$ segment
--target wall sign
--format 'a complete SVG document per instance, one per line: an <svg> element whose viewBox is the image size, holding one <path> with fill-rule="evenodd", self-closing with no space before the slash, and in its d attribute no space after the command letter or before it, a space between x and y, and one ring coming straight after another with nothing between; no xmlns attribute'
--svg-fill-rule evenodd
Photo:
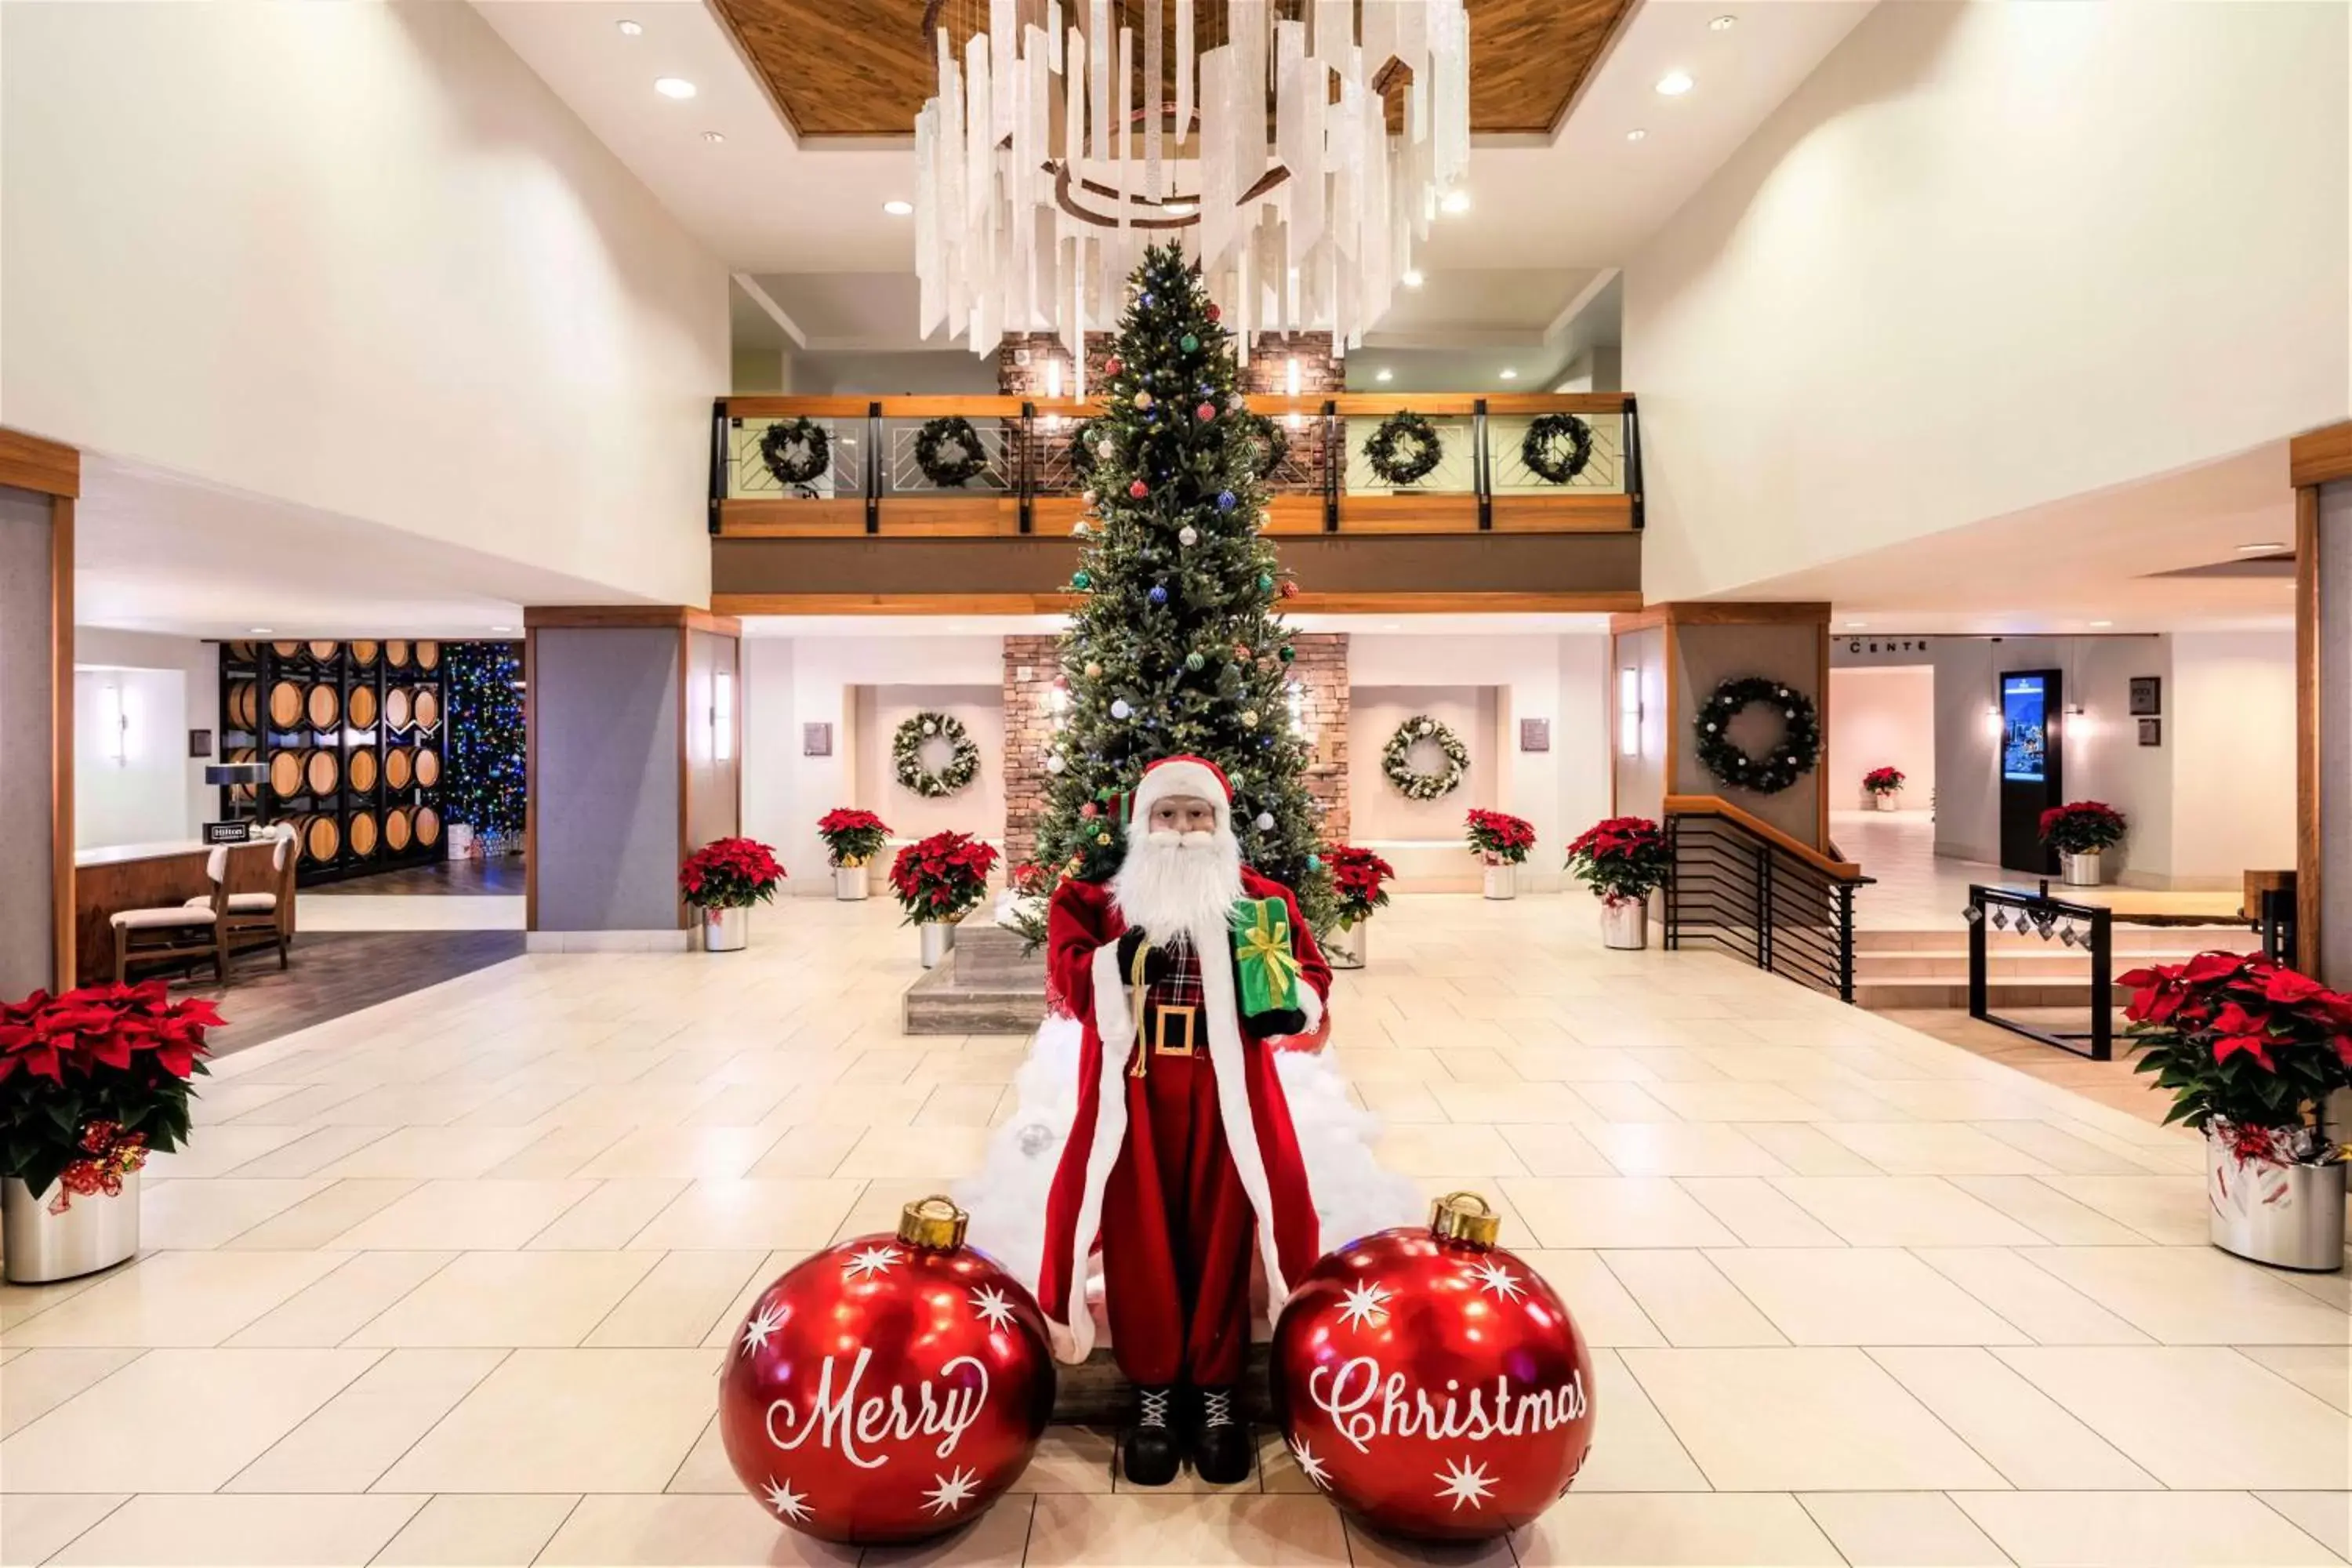
<svg viewBox="0 0 2352 1568"><path fill-rule="evenodd" d="M251 841L254 824L250 820L209 821L203 825L203 842L208 845L221 845L240 844Z"/></svg>
<svg viewBox="0 0 2352 1568"><path fill-rule="evenodd" d="M193 729L188 731L188 756L192 759L209 759L213 753L213 731L208 729Z"/></svg>
<svg viewBox="0 0 2352 1568"><path fill-rule="evenodd" d="M803 755L814 757L831 756L833 749L833 725L829 722L809 722L803 724Z"/></svg>
<svg viewBox="0 0 2352 1568"><path fill-rule="evenodd" d="M1524 752L1545 752L1549 751L1549 721L1544 718L1522 718L1519 721L1519 749Z"/></svg>
<svg viewBox="0 0 2352 1568"><path fill-rule="evenodd" d="M2137 731L2138 744L2144 747L2157 747L2161 745L2161 719L2155 717L2147 717L2137 720Z"/></svg>
<svg viewBox="0 0 2352 1568"><path fill-rule="evenodd" d="M2128 714L2137 717L2150 717L2161 714L2161 677L2133 677L2128 683Z"/></svg>

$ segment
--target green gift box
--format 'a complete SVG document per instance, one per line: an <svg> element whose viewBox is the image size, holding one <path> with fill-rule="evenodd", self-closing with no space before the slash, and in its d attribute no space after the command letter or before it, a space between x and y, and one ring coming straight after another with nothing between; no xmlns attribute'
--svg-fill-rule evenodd
<svg viewBox="0 0 2352 1568"><path fill-rule="evenodd" d="M1286 906L1282 900L1240 899L1231 907L1230 924L1239 985L1239 1010L1247 1018L1272 1013L1299 1013L1298 963L1293 950Z"/></svg>

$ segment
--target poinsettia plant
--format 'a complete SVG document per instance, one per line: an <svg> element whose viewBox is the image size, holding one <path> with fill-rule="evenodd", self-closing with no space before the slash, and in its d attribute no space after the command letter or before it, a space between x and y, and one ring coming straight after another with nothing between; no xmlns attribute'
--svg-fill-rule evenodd
<svg viewBox="0 0 2352 1568"><path fill-rule="evenodd" d="M1492 862L1515 865L1524 862L1537 839L1531 823L1506 813L1472 808L1465 818L1466 837L1471 848Z"/></svg>
<svg viewBox="0 0 2352 1568"><path fill-rule="evenodd" d="M1391 865L1373 851L1359 847L1342 845L1328 847L1322 857L1330 872L1336 897L1336 924L1343 930L1359 924L1390 901L1384 884L1397 874Z"/></svg>
<svg viewBox="0 0 2352 1568"><path fill-rule="evenodd" d="M901 847L888 873L894 894L907 915L908 923L925 924L957 921L984 896L986 879L999 858L994 847L964 833L943 831Z"/></svg>
<svg viewBox="0 0 2352 1568"><path fill-rule="evenodd" d="M2082 854L2099 852L2123 840L2128 826L2125 815L2103 802L2084 799L2044 810L2039 820L2039 837L2045 846L2063 853Z"/></svg>
<svg viewBox="0 0 2352 1568"><path fill-rule="evenodd" d="M690 855L680 868L679 882L685 902L702 909L746 908L770 900L786 874L770 847L748 837L723 837L706 844Z"/></svg>
<svg viewBox="0 0 2352 1568"><path fill-rule="evenodd" d="M2258 954L2210 952L2178 965L2152 965L2122 974L2116 983L2134 992L2126 1011L2128 1037L2140 1056L2135 1070L2153 1074L2175 1100L2166 1119L2226 1137L2241 1157L2316 1158L2326 1150L2321 1121L2328 1094L2352 1082L2352 998Z"/></svg>
<svg viewBox="0 0 2352 1568"><path fill-rule="evenodd" d="M1892 795L1902 789L1906 776L1899 770L1891 766L1881 766L1866 773L1863 781L1864 790L1874 795Z"/></svg>
<svg viewBox="0 0 2352 1568"><path fill-rule="evenodd" d="M49 1209L62 1213L77 1194L121 1193L123 1177L142 1168L149 1152L176 1149L188 1137L191 1078L205 1071L205 1030L223 1022L211 1003L197 999L170 1000L163 980L131 985L92 985L54 996L40 991L17 1003L0 1003L0 1174L22 1180L37 1197L56 1184Z"/></svg>
<svg viewBox="0 0 2352 1568"><path fill-rule="evenodd" d="M1013 866L1008 875L1009 892L999 907L998 923L1022 934L1024 957L1029 956L1042 949L1048 938L1049 900L1061 879L1055 868L1034 859Z"/></svg>
<svg viewBox="0 0 2352 1568"><path fill-rule="evenodd" d="M820 818L817 829L825 845L830 865L838 869L862 867L884 847L890 828L875 813L855 808L835 808Z"/></svg>
<svg viewBox="0 0 2352 1568"><path fill-rule="evenodd" d="M1644 898L1667 881L1673 866L1670 854L1661 826L1651 819L1631 816L1602 820L1572 841L1567 852L1566 868L1605 900L1612 903L1627 898Z"/></svg>

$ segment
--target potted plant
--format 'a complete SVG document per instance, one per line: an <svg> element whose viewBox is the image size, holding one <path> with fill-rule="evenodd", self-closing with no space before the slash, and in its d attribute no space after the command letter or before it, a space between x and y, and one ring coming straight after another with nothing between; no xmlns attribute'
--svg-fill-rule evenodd
<svg viewBox="0 0 2352 1568"><path fill-rule="evenodd" d="M748 910L753 904L770 901L785 874L770 847L751 838L739 837L716 839L697 849L684 863L678 875L684 901L701 911L704 951L713 952L740 951L748 944Z"/></svg>
<svg viewBox="0 0 2352 1568"><path fill-rule="evenodd" d="M1646 919L1650 894L1665 884L1672 871L1672 860L1664 837L1657 822L1636 816L1604 819L1576 838L1568 848L1566 868L1597 894L1601 905L1601 931L1604 948L1639 951L1646 946Z"/></svg>
<svg viewBox="0 0 2352 1568"><path fill-rule="evenodd" d="M1906 775L1899 770L1891 766L1881 766L1872 770L1864 776L1863 786L1869 802L1879 811L1891 811L1897 809L1897 797L1906 782Z"/></svg>
<svg viewBox="0 0 2352 1568"><path fill-rule="evenodd" d="M874 813L855 808L836 808L824 815L816 825L835 875L835 898L845 901L864 900L868 895L867 863L883 849L890 828Z"/></svg>
<svg viewBox="0 0 2352 1568"><path fill-rule="evenodd" d="M1505 813L1472 808L1465 820L1469 847L1481 856L1485 867L1483 892L1487 900L1510 900L1516 897L1516 871L1536 842L1534 829L1528 821Z"/></svg>
<svg viewBox="0 0 2352 1568"><path fill-rule="evenodd" d="M954 924L984 897L986 879L998 859L995 848L964 833L943 831L901 847L888 873L894 893L908 921L919 928L922 967L935 968L953 945Z"/></svg>
<svg viewBox="0 0 2352 1568"><path fill-rule="evenodd" d="M2126 1012L2129 1041L2141 1055L2136 1070L2153 1073L2175 1100L2166 1119L2199 1129L2206 1140L2210 1240L2223 1250L2274 1267L2325 1272L2341 1268L2345 1237L2346 1149L2332 1141L2325 1123L2327 1096L2352 1082L2352 999L2257 954L2206 952L2179 965L2157 965L2126 973L2116 983L2134 992Z"/></svg>
<svg viewBox="0 0 2352 1568"><path fill-rule="evenodd" d="M998 908L997 923L1020 934L1023 939L1023 955L1025 959L1040 951L1047 941L1050 897L1060 880L1055 869L1033 859L1013 867L1008 878L1010 885Z"/></svg>
<svg viewBox="0 0 2352 1568"><path fill-rule="evenodd" d="M5 1213L5 1274L12 1283L35 1284L88 1274L133 1257L140 1244L140 1171L150 1152L177 1149L188 1136L192 1075L205 1072L205 1031L223 1022L210 1003L194 999L171 1002L163 981L131 985L97 985L0 1005L0 1213Z"/></svg>
<svg viewBox="0 0 2352 1568"><path fill-rule="evenodd" d="M2102 882L2102 851L2121 841L2128 826L2124 815L2103 802L2086 800L2069 803L2042 812L2038 825L2042 844L2061 853L2063 885L2074 887L2096 887Z"/></svg>
<svg viewBox="0 0 2352 1568"><path fill-rule="evenodd" d="M1322 934L1321 944L1327 961L1333 969L1360 969L1366 963L1367 923L1373 912L1388 904L1390 899L1383 883L1396 875L1391 865L1369 848L1342 845L1327 849L1322 857L1331 874L1335 900L1335 918L1331 928Z"/></svg>

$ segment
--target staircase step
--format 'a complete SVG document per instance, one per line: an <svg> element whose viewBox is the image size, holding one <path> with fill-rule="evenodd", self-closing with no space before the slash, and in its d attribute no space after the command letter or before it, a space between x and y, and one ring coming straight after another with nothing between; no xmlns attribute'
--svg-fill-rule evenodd
<svg viewBox="0 0 2352 1568"><path fill-rule="evenodd" d="M1965 1010L1969 1005L1969 986L1964 973L1957 979L1946 977L1856 981L1853 1000L1857 1005L1874 1011L1932 1009ZM2070 982L2063 979L2046 982L2012 980L1989 981L1987 1003L1993 1010L2005 1012L2030 1007L2064 1007L2087 1009L2091 1003L2091 989L2086 977ZM2116 989L2113 997L2117 1005L2128 1000L2128 994Z"/></svg>
<svg viewBox="0 0 2352 1568"><path fill-rule="evenodd" d="M2110 926L2111 948L2117 954L2174 955L2182 958L2212 949L2250 951L2258 941L2252 930L2242 925L2159 927L2131 926L2118 923ZM1855 931L1856 953L1910 951L1921 949L1967 951L1969 932L1963 925L1932 930L1885 930L1864 928ZM2037 949L2046 946L2038 936L2004 931L1989 933L1989 944L1996 951L2005 948Z"/></svg>

